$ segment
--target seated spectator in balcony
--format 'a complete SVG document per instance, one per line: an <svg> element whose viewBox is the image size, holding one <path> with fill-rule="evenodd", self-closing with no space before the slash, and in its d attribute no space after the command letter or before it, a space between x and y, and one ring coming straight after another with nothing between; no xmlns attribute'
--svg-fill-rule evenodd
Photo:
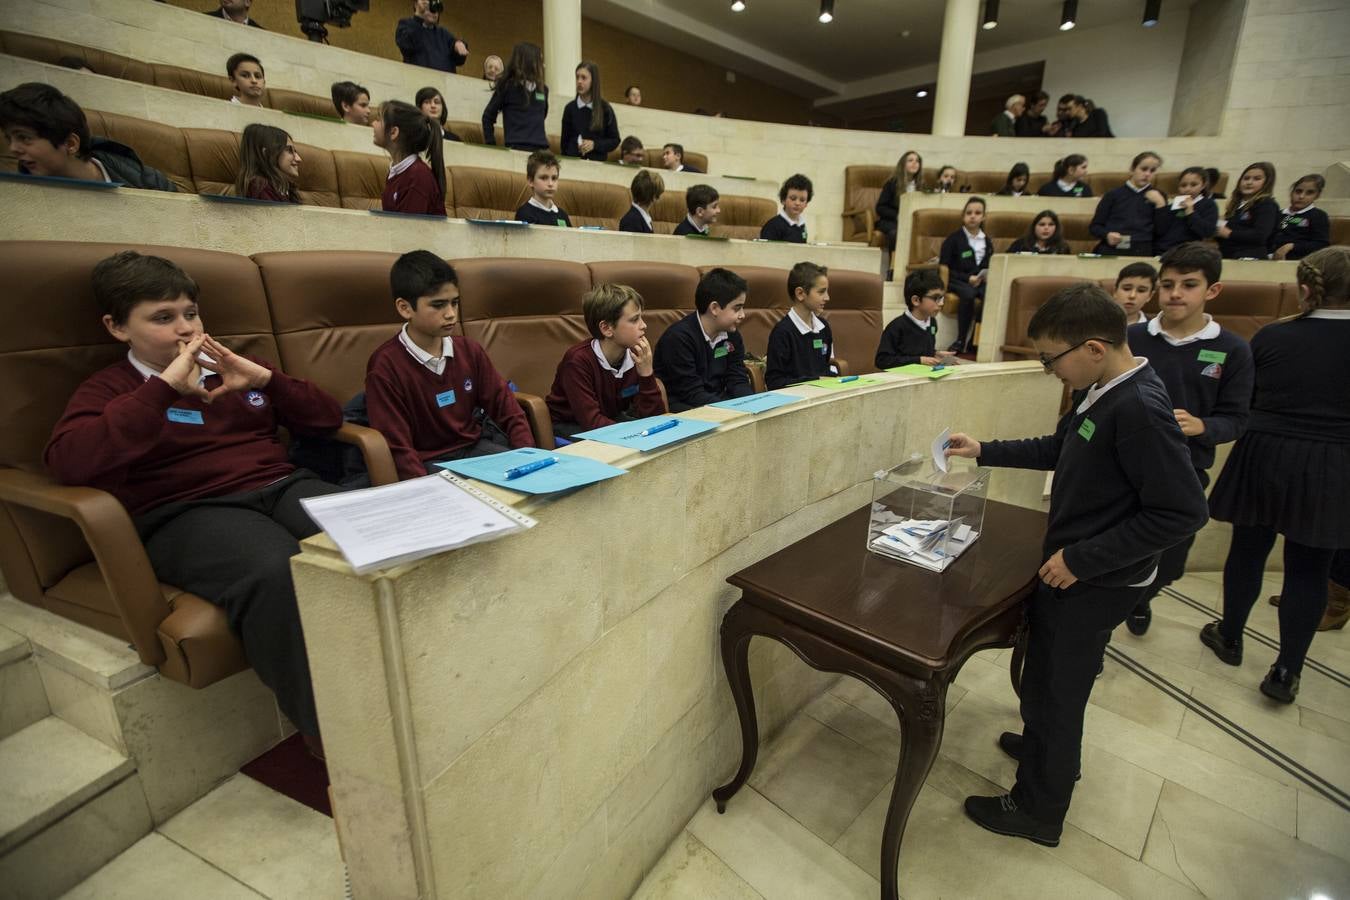
<svg viewBox="0 0 1350 900"><path fill-rule="evenodd" d="M467 61L469 51L464 41L458 39L450 32L439 25L442 3L434 0L414 0L412 16L399 20L396 26L395 41L404 63L426 67L452 73Z"/></svg>
<svg viewBox="0 0 1350 900"><path fill-rule="evenodd" d="M447 110L443 97L437 88L428 86L418 90L415 96L415 105L429 118L437 122L441 129L444 140L459 142L463 140L446 126L447 116Z"/></svg>
<svg viewBox="0 0 1350 900"><path fill-rule="evenodd" d="M495 54L490 54L483 60L483 80L487 81L489 85L494 87L504 70L504 64L502 58Z"/></svg>
<svg viewBox="0 0 1350 900"><path fill-rule="evenodd" d="M635 175L630 187L632 206L619 221L619 231L624 232L650 234L654 233L650 209L665 191L664 182L659 173L648 171L644 169Z"/></svg>
<svg viewBox="0 0 1350 900"><path fill-rule="evenodd" d="M258 28L263 28L257 21L250 18L248 14L251 7L252 0L219 0L218 9L206 11L207 15L227 21Z"/></svg>
<svg viewBox="0 0 1350 900"><path fill-rule="evenodd" d="M508 148L529 151L549 148L545 127L548 110L549 89L544 82L543 51L534 43L522 42L515 45L508 65L496 83L491 97L482 114L482 126L486 145L497 145L495 126L499 113L503 122L504 137L503 142Z"/></svg>
<svg viewBox="0 0 1350 900"><path fill-rule="evenodd" d="M1280 210L1272 195L1276 177L1274 165L1268 162L1257 162L1246 167L1239 178L1237 187L1230 196L1216 230L1217 242L1224 259L1263 259L1268 257L1270 241L1278 227L1281 219Z"/></svg>
<svg viewBox="0 0 1350 900"><path fill-rule="evenodd" d="M949 193L957 191L956 181L957 175L957 170L954 166L948 165L943 165L939 169L934 190L935 193Z"/></svg>
<svg viewBox="0 0 1350 900"><path fill-rule="evenodd" d="M1314 206L1326 184L1324 176L1311 174L1302 177L1292 185L1290 206L1283 210L1280 223L1271 240L1272 258L1279 260L1300 260L1312 252L1330 245L1330 223L1327 214Z"/></svg>
<svg viewBox="0 0 1350 900"><path fill-rule="evenodd" d="M558 207L554 199L560 174L560 161L549 149L532 152L527 162L527 180L532 195L515 213L516 220L532 224L562 227L571 227L570 219L566 212Z"/></svg>
<svg viewBox="0 0 1350 900"><path fill-rule="evenodd" d="M1009 137L1016 136L1016 124L1018 120L1026 110L1026 98L1020 94L1014 94L1005 101L1005 109L992 120L990 127L990 134L994 136Z"/></svg>
<svg viewBox="0 0 1350 900"><path fill-rule="evenodd" d="M804 244L807 242L807 228L803 217L805 209L813 197L813 185L808 177L799 173L787 178L780 188L779 196L781 205L781 211L762 226L760 236L763 240L780 241Z"/></svg>
<svg viewBox="0 0 1350 900"><path fill-rule="evenodd" d="M1052 210L1042 210L1035 218L1025 234L1014 241L1007 252L1012 253L1026 253L1050 255L1067 255L1071 253L1071 249L1063 237L1060 222L1056 213Z"/></svg>
<svg viewBox="0 0 1350 900"><path fill-rule="evenodd" d="M692 165L684 164L684 149L681 144L673 143L668 143L663 146L662 161L666 169L677 172L681 171L696 174L704 174L702 170Z"/></svg>
<svg viewBox="0 0 1350 900"><path fill-rule="evenodd" d="M233 85L233 94L230 103L259 107L265 107L263 100L266 89L265 74L261 63L257 57L244 53L236 53L227 60L227 75Z"/></svg>
<svg viewBox="0 0 1350 900"><path fill-rule="evenodd" d="M1075 120L1072 113L1072 108L1076 97L1073 93L1062 95L1057 102L1056 120L1045 127L1047 136L1071 137Z"/></svg>
<svg viewBox="0 0 1350 900"><path fill-rule="evenodd" d="M129 187L172 192L177 188L160 171L144 165L132 148L103 138L91 137L85 114L77 104L54 87L39 83L25 83L0 94L0 127L7 139L9 152L16 158L19 173L103 182L119 182Z"/></svg>
<svg viewBox="0 0 1350 900"><path fill-rule="evenodd" d="M1072 121L1072 136L1081 138L1088 137L1114 137L1105 110L1097 108L1091 100L1080 96L1076 96L1070 108L1070 114Z"/></svg>
<svg viewBox="0 0 1350 900"><path fill-rule="evenodd" d="M93 74L97 74L87 63L85 60L77 56L64 56L57 60L57 65L66 68L81 72Z"/></svg>
<svg viewBox="0 0 1350 900"><path fill-rule="evenodd" d="M1071 154L1055 162L1052 180L1041 186L1036 195L1048 197L1094 197L1092 190L1086 179L1088 172L1088 159L1080 154Z"/></svg>
<svg viewBox="0 0 1350 900"><path fill-rule="evenodd" d="M1125 184L1107 191L1100 200L1088 230L1100 240L1092 252L1106 256L1152 256L1156 214L1166 208L1167 200L1152 184L1162 161L1158 155L1147 151L1136 155L1132 161L1129 179Z"/></svg>
<svg viewBox="0 0 1350 900"><path fill-rule="evenodd" d="M624 138L619 147L620 153L620 164L628 166L644 166L646 161L645 149L640 139L635 136L631 135Z"/></svg>
<svg viewBox="0 0 1350 900"><path fill-rule="evenodd" d="M625 93L626 100L629 105L638 106L642 106L642 95L640 86L633 84L627 87Z"/></svg>
<svg viewBox="0 0 1350 900"><path fill-rule="evenodd" d="M1010 170L1002 189L997 192L996 196L1011 196L1015 197L1026 196L1030 194L1028 186L1030 171L1026 162L1017 162Z"/></svg>
<svg viewBox="0 0 1350 900"><path fill-rule="evenodd" d="M1183 170L1179 176L1177 194L1170 203L1155 211L1153 251L1157 254L1162 254L1183 243L1213 239L1217 227L1218 207L1214 200L1206 195L1209 186L1208 173L1204 167L1192 166Z"/></svg>
<svg viewBox="0 0 1350 900"><path fill-rule="evenodd" d="M415 107L400 101L385 101L372 123L373 143L390 154L391 166L381 200L383 211L428 215L446 216L444 203L446 187L440 126ZM420 153L427 153L428 162L422 160Z"/></svg>
<svg viewBox="0 0 1350 900"><path fill-rule="evenodd" d="M301 159L290 136L284 130L268 125L253 123L245 127L241 137L239 152L240 165L235 184L235 191L238 196L276 202L300 203L297 188Z"/></svg>
<svg viewBox="0 0 1350 900"><path fill-rule="evenodd" d="M368 89L351 81L342 81L331 84L331 98L338 116L349 123L368 127L370 119L370 97Z"/></svg>
<svg viewBox="0 0 1350 900"><path fill-rule="evenodd" d="M1027 107L1015 124L1015 135L1021 137L1036 137L1047 136L1049 127L1045 113L1049 97L1045 91L1038 91L1028 97Z"/></svg>
<svg viewBox="0 0 1350 900"><path fill-rule="evenodd" d="M619 146L620 138L616 117L612 107L602 96L599 67L593 62L584 61L575 69L576 97L565 106L562 116L561 149L563 155L604 162L613 149Z"/></svg>
<svg viewBox="0 0 1350 900"><path fill-rule="evenodd" d="M678 236L689 235L709 235L710 225L715 223L720 213L720 196L716 189L706 184L698 184L688 189L685 194L687 211L687 217L675 227L673 234Z"/></svg>
<svg viewBox="0 0 1350 900"><path fill-rule="evenodd" d="M896 240L900 193L909 193L922 190L923 168L922 156L916 151L907 151L897 162L893 175L883 185L874 206L875 228L883 235L885 251L894 252Z"/></svg>

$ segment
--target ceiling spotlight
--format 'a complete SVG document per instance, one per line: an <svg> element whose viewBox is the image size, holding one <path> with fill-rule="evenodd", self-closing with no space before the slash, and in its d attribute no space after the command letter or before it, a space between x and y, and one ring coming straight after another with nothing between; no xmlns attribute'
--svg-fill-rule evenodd
<svg viewBox="0 0 1350 900"><path fill-rule="evenodd" d="M983 30L991 30L997 27L998 22L999 4L999 0L986 0L982 26Z"/></svg>
<svg viewBox="0 0 1350 900"><path fill-rule="evenodd" d="M828 23L832 21L834 16L834 0L821 0L821 8L818 20L822 23Z"/></svg>
<svg viewBox="0 0 1350 900"><path fill-rule="evenodd" d="M1078 8L1078 0L1064 0L1061 22L1059 28L1062 31L1072 30L1076 24Z"/></svg>
<svg viewBox="0 0 1350 900"><path fill-rule="evenodd" d="M927 97L929 93L926 89L919 89L916 93L916 97L921 99Z"/></svg>
<svg viewBox="0 0 1350 900"><path fill-rule="evenodd" d="M1161 0L1146 0L1145 6L1145 10L1142 22L1143 27L1153 27L1158 24L1160 16Z"/></svg>
<svg viewBox="0 0 1350 900"><path fill-rule="evenodd" d="M746 8L746 4L741 0L735 0L731 4L731 10L734 12L741 12Z"/></svg>

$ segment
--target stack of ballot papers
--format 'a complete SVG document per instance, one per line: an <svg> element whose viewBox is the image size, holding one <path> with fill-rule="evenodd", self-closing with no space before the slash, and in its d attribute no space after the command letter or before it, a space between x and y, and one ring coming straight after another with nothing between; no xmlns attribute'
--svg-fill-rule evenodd
<svg viewBox="0 0 1350 900"><path fill-rule="evenodd" d="M870 549L885 556L914 564L933 571L942 572L978 538L979 533L958 519L953 521L906 518L887 527L870 542Z"/></svg>

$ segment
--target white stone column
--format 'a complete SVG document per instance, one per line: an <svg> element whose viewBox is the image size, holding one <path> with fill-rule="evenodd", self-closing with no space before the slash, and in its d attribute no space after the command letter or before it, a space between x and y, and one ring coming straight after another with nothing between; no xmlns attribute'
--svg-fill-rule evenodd
<svg viewBox="0 0 1350 900"><path fill-rule="evenodd" d="M578 64L582 61L581 19L581 0L543 0L543 11L545 79L552 92L560 96L571 97L575 92L573 74Z"/></svg>
<svg viewBox="0 0 1350 900"><path fill-rule="evenodd" d="M979 0L946 0L936 90L932 134L944 136L963 136L965 129L976 39L979 26Z"/></svg>

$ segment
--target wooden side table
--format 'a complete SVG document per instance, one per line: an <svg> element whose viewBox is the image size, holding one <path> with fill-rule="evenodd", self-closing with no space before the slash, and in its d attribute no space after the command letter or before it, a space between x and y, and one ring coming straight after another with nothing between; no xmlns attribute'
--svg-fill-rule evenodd
<svg viewBox="0 0 1350 900"><path fill-rule="evenodd" d="M735 778L712 793L719 812L748 779L756 763L759 739L748 661L749 638L758 635L781 641L815 669L855 676L882 694L895 709L902 729L902 747L882 838L881 896L887 900L898 898L897 872L900 844L910 812L937 754L943 732L946 690L970 655L981 649L1016 647L1010 672L1015 689L1019 681L1026 601L1036 586L1046 519L1045 513L991 501L987 507L983 533L972 547L941 574L869 553L865 547L869 508L864 507L727 579L744 591L725 616L721 627L721 653L741 725L744 752Z"/></svg>

